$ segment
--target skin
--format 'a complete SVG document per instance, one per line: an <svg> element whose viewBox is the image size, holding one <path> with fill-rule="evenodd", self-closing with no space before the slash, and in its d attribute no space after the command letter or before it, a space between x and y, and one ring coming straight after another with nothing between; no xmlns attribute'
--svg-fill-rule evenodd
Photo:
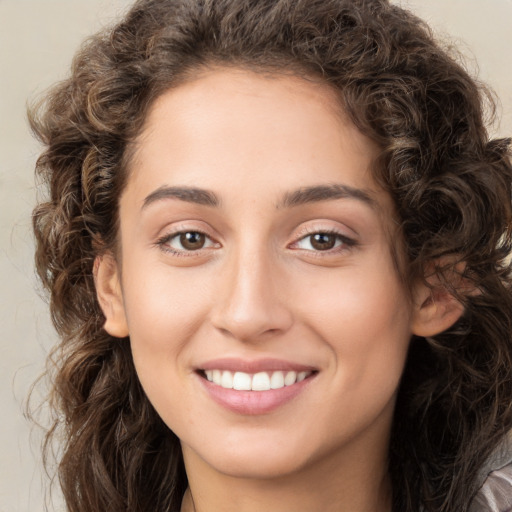
<svg viewBox="0 0 512 512"><path fill-rule="evenodd" d="M242 70L213 69L157 98L137 142L127 185L120 199L120 257L108 254L98 258L96 276L99 300L105 313L107 332L118 337L129 336L138 377L154 407L181 441L190 486L181 510L204 512L298 511L390 511L390 487L386 470L387 451L396 393L411 335L430 335L449 327L462 311L446 293L434 292L421 285L413 287L412 299L398 276L390 247L401 242L395 230L391 200L372 178L371 166L379 150L344 118L333 92L325 85L290 76L266 77ZM250 361L271 357L315 368L315 374L293 399L265 414L239 414L213 401L197 371L206 361L227 356ZM344 187L341 195L288 204L299 187L333 186ZM218 205L196 203L189 194L178 197L168 187L199 187L215 194ZM199 232L206 234L203 248L185 249L176 233ZM327 233L335 246L323 251L312 245L312 233Z"/></svg>

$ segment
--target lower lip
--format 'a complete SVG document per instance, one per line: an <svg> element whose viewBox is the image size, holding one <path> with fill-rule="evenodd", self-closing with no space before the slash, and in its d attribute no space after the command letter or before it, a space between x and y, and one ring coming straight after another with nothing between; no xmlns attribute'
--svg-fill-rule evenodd
<svg viewBox="0 0 512 512"><path fill-rule="evenodd" d="M273 389L266 391L242 391L231 389L227 389L215 384L200 376L198 377L209 395L216 403L233 412L246 415L257 415L269 413L284 405L290 401L303 391L310 383L316 375L316 372L303 381L278 389Z"/></svg>

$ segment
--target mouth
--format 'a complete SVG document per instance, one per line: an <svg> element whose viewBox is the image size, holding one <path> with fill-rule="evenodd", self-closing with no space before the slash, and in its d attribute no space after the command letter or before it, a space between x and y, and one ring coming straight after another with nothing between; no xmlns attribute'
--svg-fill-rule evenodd
<svg viewBox="0 0 512 512"><path fill-rule="evenodd" d="M250 362L238 359L219 359L204 364L195 371L205 392L214 402L233 413L245 415L258 415L270 413L304 394L320 371L315 368L273 359L269 359Z"/></svg>
<svg viewBox="0 0 512 512"><path fill-rule="evenodd" d="M225 389L230 389L240 391L267 391L280 389L297 384L313 376L316 372L312 370L304 371L282 370L276 370L260 371L256 373L249 373L241 371L235 371L216 369L209 369L205 370L199 370L199 375L210 382Z"/></svg>

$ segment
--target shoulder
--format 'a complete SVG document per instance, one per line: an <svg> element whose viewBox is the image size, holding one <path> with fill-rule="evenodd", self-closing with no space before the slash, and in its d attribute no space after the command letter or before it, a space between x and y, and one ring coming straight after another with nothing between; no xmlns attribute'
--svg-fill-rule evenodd
<svg viewBox="0 0 512 512"><path fill-rule="evenodd" d="M468 512L512 512L512 432L504 441L496 451L482 470L480 475L482 484L478 492L472 501Z"/></svg>

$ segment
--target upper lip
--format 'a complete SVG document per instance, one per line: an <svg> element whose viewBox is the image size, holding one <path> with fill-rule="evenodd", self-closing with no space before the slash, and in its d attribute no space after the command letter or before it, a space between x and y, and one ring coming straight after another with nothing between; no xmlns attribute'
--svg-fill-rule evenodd
<svg viewBox="0 0 512 512"><path fill-rule="evenodd" d="M218 359L210 360L200 365L197 369L204 370L223 370L235 372L239 371L251 374L266 371L294 371L298 372L307 371L316 371L316 368L310 365L306 365L284 360L273 358L266 358L254 360L248 360L236 358L220 358Z"/></svg>

